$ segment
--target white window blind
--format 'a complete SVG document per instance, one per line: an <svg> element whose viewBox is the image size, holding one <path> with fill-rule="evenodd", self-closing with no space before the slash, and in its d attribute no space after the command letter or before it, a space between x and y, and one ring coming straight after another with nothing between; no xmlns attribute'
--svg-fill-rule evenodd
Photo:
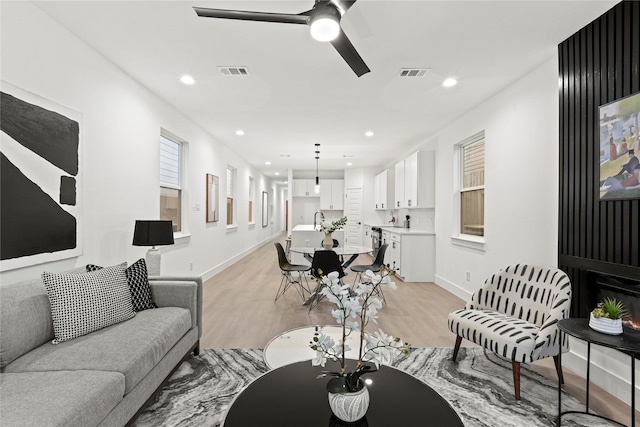
<svg viewBox="0 0 640 427"><path fill-rule="evenodd" d="M180 187L180 144L161 136L160 139L160 181L161 185L167 185L175 187Z"/></svg>
<svg viewBox="0 0 640 427"><path fill-rule="evenodd" d="M484 134L461 146L461 177L460 200L460 233L478 236L484 236L484 196L485 162L485 146Z"/></svg>
<svg viewBox="0 0 640 427"><path fill-rule="evenodd" d="M462 150L463 177L462 182L462 188L465 189L483 186L484 184L484 140L480 140L464 146Z"/></svg>

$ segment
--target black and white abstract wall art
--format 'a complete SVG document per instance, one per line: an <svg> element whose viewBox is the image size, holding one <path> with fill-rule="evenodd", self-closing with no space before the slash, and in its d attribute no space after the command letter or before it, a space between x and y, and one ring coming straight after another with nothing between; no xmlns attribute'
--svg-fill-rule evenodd
<svg viewBox="0 0 640 427"><path fill-rule="evenodd" d="M82 114L2 81L0 85L0 248L0 271L8 270L82 255L81 185Z"/></svg>

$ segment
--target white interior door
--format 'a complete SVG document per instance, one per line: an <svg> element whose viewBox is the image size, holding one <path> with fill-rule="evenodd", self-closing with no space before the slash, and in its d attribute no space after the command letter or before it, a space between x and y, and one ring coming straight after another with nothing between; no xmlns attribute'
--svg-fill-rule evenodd
<svg viewBox="0 0 640 427"><path fill-rule="evenodd" d="M345 196L345 214L348 219L345 235L345 243L353 245L363 245L363 230L364 226L362 222L363 216L362 200L363 194L362 188L347 188Z"/></svg>

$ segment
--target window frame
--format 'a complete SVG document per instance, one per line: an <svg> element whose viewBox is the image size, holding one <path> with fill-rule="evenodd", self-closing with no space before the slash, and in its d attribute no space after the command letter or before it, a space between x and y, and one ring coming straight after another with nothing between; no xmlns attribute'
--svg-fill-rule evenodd
<svg viewBox="0 0 640 427"><path fill-rule="evenodd" d="M189 235L186 226L187 222L185 217L187 202L187 178L186 170L188 151L188 142L165 129L161 128L159 143L159 148L161 147L162 139L168 140L178 146L178 160L177 164L178 170L178 186L172 183L164 182L160 176L160 169L159 172L159 183L160 197L164 188L171 190L178 190L180 194L179 230L174 231L174 239ZM162 158L159 153L158 167L160 168L160 162Z"/></svg>
<svg viewBox="0 0 640 427"><path fill-rule="evenodd" d="M484 155L483 172L486 172L486 144L485 131L483 130L462 141L455 145L454 154L454 189L455 193L454 214L454 233L450 236L453 244L481 251L485 251L486 237L486 176L483 180L483 184L469 187L464 187L464 150L467 146L481 142L484 144ZM483 204L483 218L482 222L483 232L483 236L465 233L462 230L462 197L464 193L478 190L482 190L484 199Z"/></svg>

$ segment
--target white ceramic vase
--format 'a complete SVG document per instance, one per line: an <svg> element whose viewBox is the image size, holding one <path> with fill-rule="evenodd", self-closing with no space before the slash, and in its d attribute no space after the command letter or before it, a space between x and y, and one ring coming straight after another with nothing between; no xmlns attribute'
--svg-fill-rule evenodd
<svg viewBox="0 0 640 427"><path fill-rule="evenodd" d="M332 234L330 233L325 233L325 236L322 245L324 249L328 250L333 248L333 241Z"/></svg>
<svg viewBox="0 0 640 427"><path fill-rule="evenodd" d="M334 415L341 420L345 422L354 422L364 417L369 407L369 393L366 384L361 390L350 393L328 393L329 404Z"/></svg>
<svg viewBox="0 0 640 427"><path fill-rule="evenodd" d="M590 315L589 326L596 331L611 335L618 335L623 332L622 321L621 319L612 319L600 317L598 318L594 317L592 313Z"/></svg>

